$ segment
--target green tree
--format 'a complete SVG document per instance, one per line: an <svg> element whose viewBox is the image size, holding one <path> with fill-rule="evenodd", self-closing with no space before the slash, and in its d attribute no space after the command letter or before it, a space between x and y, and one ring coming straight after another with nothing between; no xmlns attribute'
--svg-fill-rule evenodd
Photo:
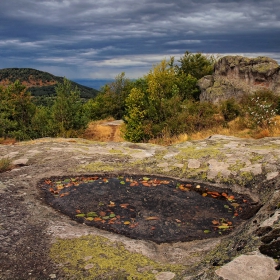
<svg viewBox="0 0 280 280"><path fill-rule="evenodd" d="M77 88L73 88L70 81L64 78L63 83L58 83L56 87L56 92L57 96L52 107L53 118L56 124L57 128L57 135L65 137L74 136L76 130L84 129L87 125L88 121L84 108L80 98L80 93Z"/></svg>
<svg viewBox="0 0 280 280"><path fill-rule="evenodd" d="M32 126L32 138L50 137L55 136L57 132L53 117L52 115L51 108L43 106L37 106L36 109L35 115L33 116L31 124Z"/></svg>
<svg viewBox="0 0 280 280"><path fill-rule="evenodd" d="M10 85L6 88L0 90L1 99L0 106L0 132L3 137L14 137L19 140L29 139L31 130L31 121L35 113L35 105L33 104L31 95L27 88L18 81Z"/></svg>
<svg viewBox="0 0 280 280"><path fill-rule="evenodd" d="M99 94L93 99L87 102L86 108L89 116L91 120L104 119L110 117L117 119L122 119L125 113L125 100L129 94L132 87L132 83L129 79L125 77L125 73L123 72L116 76L114 81L110 83L105 85L101 90Z"/></svg>
<svg viewBox="0 0 280 280"><path fill-rule="evenodd" d="M179 73L183 73L186 75L190 74L192 76L197 79L199 79L207 75L209 75L213 73L214 68L214 64L216 60L215 56L210 56L204 55L200 53L193 54L187 51L186 51L184 55L184 56L179 59L180 65L181 66L177 66L177 69Z"/></svg>
<svg viewBox="0 0 280 280"><path fill-rule="evenodd" d="M140 142L144 140L148 140L150 138L149 131L150 124L147 120L147 113L148 103L147 96L141 90L137 88L133 88L130 93L126 100L127 113L124 119L126 124L125 134L124 136L126 140L134 142Z"/></svg>

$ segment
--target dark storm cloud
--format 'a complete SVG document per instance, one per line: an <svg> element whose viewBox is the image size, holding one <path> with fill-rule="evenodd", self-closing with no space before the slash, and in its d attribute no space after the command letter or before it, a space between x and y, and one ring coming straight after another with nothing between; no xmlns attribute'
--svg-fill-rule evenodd
<svg viewBox="0 0 280 280"><path fill-rule="evenodd" d="M182 1L146 0L139 1L131 0L44 0L40 1L32 0L10 0L0 4L0 44L1 68L12 67L30 67L48 71L54 74L71 78L110 78L125 70L128 77L139 77L145 73L157 62L172 55L178 58L183 55L185 51L224 54L228 53L258 56L264 54L279 60L280 30L280 9L279 0L218 1L196 1L186 0Z"/></svg>

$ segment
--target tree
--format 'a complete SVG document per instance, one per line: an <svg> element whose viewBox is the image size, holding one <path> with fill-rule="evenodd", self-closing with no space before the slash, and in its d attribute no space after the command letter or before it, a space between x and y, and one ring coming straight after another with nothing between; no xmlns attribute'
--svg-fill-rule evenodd
<svg viewBox="0 0 280 280"><path fill-rule="evenodd" d="M148 140L150 138L149 131L149 125L147 122L147 115L148 103L147 96L141 90L137 88L133 88L130 93L126 100L127 112L124 119L126 124L126 127L124 136L126 140L134 142L140 142L144 140Z"/></svg>
<svg viewBox="0 0 280 280"><path fill-rule="evenodd" d="M31 121L35 113L35 106L32 101L31 93L27 90L25 86L16 81L16 82L10 85L6 89L1 88L0 93L1 100L0 105L0 135L3 137L14 137L19 140L30 139Z"/></svg>
<svg viewBox="0 0 280 280"><path fill-rule="evenodd" d="M31 124L32 124L32 138L36 138L47 137L56 136L56 132L57 134L55 123L52 115L51 108L50 108L46 106L37 106L36 109L35 115L33 116Z"/></svg>
<svg viewBox="0 0 280 280"><path fill-rule="evenodd" d="M93 99L87 102L86 106L90 119L95 120L100 119L104 119L110 117L117 119L122 119L125 113L125 99L129 94L132 87L132 83L129 79L125 77L125 73L123 72L116 76L114 81L110 83L105 85L101 90L99 94Z"/></svg>
<svg viewBox="0 0 280 280"><path fill-rule="evenodd" d="M56 98L52 107L52 112L54 120L57 126L57 135L61 136L66 137L72 136L75 130L84 129L88 122L84 108L80 98L80 93L77 88L73 88L70 81L64 78L63 83L58 83L55 89L57 94Z"/></svg>
<svg viewBox="0 0 280 280"><path fill-rule="evenodd" d="M207 75L213 74L212 73L214 69L214 64L216 60L215 56L210 56L204 55L200 53L193 54L187 51L186 51L184 55L184 56L179 59L180 65L181 66L177 66L177 69L179 73L184 73L185 75L189 75L189 74L198 80L199 79Z"/></svg>
<svg viewBox="0 0 280 280"><path fill-rule="evenodd" d="M168 119L177 115L180 111L180 100L181 102L180 89L178 86L178 78L171 59L170 61L164 60L154 66L150 72L142 79L137 80L134 84L134 86L126 100L126 114L124 118L126 125L125 138L130 141L136 142L149 140L151 138L161 136L166 127Z"/></svg>

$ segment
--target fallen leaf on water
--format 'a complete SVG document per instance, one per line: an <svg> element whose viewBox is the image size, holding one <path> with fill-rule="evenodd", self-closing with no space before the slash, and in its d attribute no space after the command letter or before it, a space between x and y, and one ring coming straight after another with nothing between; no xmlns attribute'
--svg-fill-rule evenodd
<svg viewBox="0 0 280 280"><path fill-rule="evenodd" d="M120 181L120 184L124 185L125 183L125 181Z"/></svg>
<svg viewBox="0 0 280 280"><path fill-rule="evenodd" d="M65 187L62 185L58 185L56 186L57 190L61 190Z"/></svg>
<svg viewBox="0 0 280 280"><path fill-rule="evenodd" d="M221 195L217 192L206 192L209 194L214 198L218 197Z"/></svg>
<svg viewBox="0 0 280 280"><path fill-rule="evenodd" d="M115 207L115 205L116 207L115 202L110 201L110 205L109 203L108 207Z"/></svg>
<svg viewBox="0 0 280 280"><path fill-rule="evenodd" d="M101 221L103 220L99 217L95 217L94 220L94 221L99 222L97 221Z"/></svg>
<svg viewBox="0 0 280 280"><path fill-rule="evenodd" d="M240 205L237 203L232 203L231 205L236 208L237 207Z"/></svg>
<svg viewBox="0 0 280 280"><path fill-rule="evenodd" d="M133 223L132 225L131 223L129 227L132 228L136 228L134 227L138 226L138 223Z"/></svg>
<svg viewBox="0 0 280 280"><path fill-rule="evenodd" d="M79 213L81 214L77 214L76 217L85 217L85 214L83 213Z"/></svg>
<svg viewBox="0 0 280 280"><path fill-rule="evenodd" d="M94 219L93 217L87 217L86 220L91 221L95 220Z"/></svg>
<svg viewBox="0 0 280 280"><path fill-rule="evenodd" d="M100 210L99 215L102 217L106 216L106 212L102 211L101 212Z"/></svg>
<svg viewBox="0 0 280 280"><path fill-rule="evenodd" d="M239 215L238 214L236 211L234 214L235 217Z"/></svg>
<svg viewBox="0 0 280 280"><path fill-rule="evenodd" d="M64 192L66 193L63 193L59 196L62 197L69 195L69 192Z"/></svg>
<svg viewBox="0 0 280 280"><path fill-rule="evenodd" d="M234 196L230 196L227 198L229 201L233 201L234 200Z"/></svg>
<svg viewBox="0 0 280 280"><path fill-rule="evenodd" d="M145 182L141 183L144 185L142 186L150 187L151 185L149 183Z"/></svg>
<svg viewBox="0 0 280 280"><path fill-rule="evenodd" d="M51 184L53 182L50 180L45 180L46 185L47 184Z"/></svg>
<svg viewBox="0 0 280 280"><path fill-rule="evenodd" d="M124 203L119 205L121 206L119 207L124 208L126 208L130 205L128 203Z"/></svg>
<svg viewBox="0 0 280 280"><path fill-rule="evenodd" d="M229 196L225 193L222 193L222 196L226 198Z"/></svg>
<svg viewBox="0 0 280 280"><path fill-rule="evenodd" d="M170 182L166 180L164 180L160 182L162 183L160 184L169 184Z"/></svg>
<svg viewBox="0 0 280 280"><path fill-rule="evenodd" d="M181 220L177 219L174 220L178 223L181 223Z"/></svg>
<svg viewBox="0 0 280 280"><path fill-rule="evenodd" d="M159 217L153 216L149 217L146 217L145 220L159 220Z"/></svg>
<svg viewBox="0 0 280 280"><path fill-rule="evenodd" d="M215 220L213 220L212 223L214 225L218 225L219 223L219 221Z"/></svg>
<svg viewBox="0 0 280 280"><path fill-rule="evenodd" d="M153 183L156 184L161 184L161 181L157 179L154 179Z"/></svg>
<svg viewBox="0 0 280 280"><path fill-rule="evenodd" d="M205 197L209 194L206 193L203 193L202 196Z"/></svg>
<svg viewBox="0 0 280 280"><path fill-rule="evenodd" d="M96 212L88 212L87 215L87 217L97 217L98 216Z"/></svg>
<svg viewBox="0 0 280 280"><path fill-rule="evenodd" d="M116 215L113 213L112 212L109 216L110 218L114 218Z"/></svg>
<svg viewBox="0 0 280 280"><path fill-rule="evenodd" d="M230 229L228 228L232 227L227 224L223 224L217 227L220 229Z"/></svg>
<svg viewBox="0 0 280 280"><path fill-rule="evenodd" d="M197 185L196 188L198 189L202 186L199 185Z"/></svg>
<svg viewBox="0 0 280 280"><path fill-rule="evenodd" d="M205 232L206 234L211 232L211 231L207 229L208 230L204 230L204 234Z"/></svg>
<svg viewBox="0 0 280 280"><path fill-rule="evenodd" d="M103 216L102 218L103 220L107 220L111 217L107 216Z"/></svg>
<svg viewBox="0 0 280 280"><path fill-rule="evenodd" d="M145 177L143 177L144 182L145 181L147 181L151 178Z"/></svg>
<svg viewBox="0 0 280 280"><path fill-rule="evenodd" d="M76 212L77 214L81 213L81 210L77 209Z"/></svg>
<svg viewBox="0 0 280 280"><path fill-rule="evenodd" d="M125 225L129 225L130 223L130 221L124 221L123 224Z"/></svg>

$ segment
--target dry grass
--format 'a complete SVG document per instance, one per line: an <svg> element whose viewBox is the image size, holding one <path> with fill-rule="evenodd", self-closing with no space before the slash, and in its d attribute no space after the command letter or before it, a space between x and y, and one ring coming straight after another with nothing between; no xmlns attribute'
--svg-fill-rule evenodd
<svg viewBox="0 0 280 280"><path fill-rule="evenodd" d="M167 146L168 145L176 144L184 142L190 140L199 140L207 138L212 135L217 134L229 136L233 136L241 138L253 138L258 139L266 137L275 137L280 136L280 116L275 117L276 125L275 125L268 129L261 129L255 130L249 129L244 121L238 118L230 122L226 128L221 125L210 129L206 129L195 133L189 134L182 134L175 136L170 136L167 132L163 137L150 140L149 143ZM124 130L124 125L118 126L107 125L105 124L112 121L115 119L107 119L105 120L95 121L90 123L87 129L82 137L91 140L105 142L111 141L118 142L123 142L124 140L122 131Z"/></svg>
<svg viewBox="0 0 280 280"><path fill-rule="evenodd" d="M9 158L3 158L1 159L0 160L0 173L7 171L12 169L13 165L12 167L12 160Z"/></svg>
<svg viewBox="0 0 280 280"><path fill-rule="evenodd" d="M0 144L5 145L11 145L16 143L17 142L16 139L12 138L0 138Z"/></svg>
<svg viewBox="0 0 280 280"><path fill-rule="evenodd" d="M107 120L92 121L88 126L82 137L89 140L105 142L113 141L114 142L123 142L124 140L122 136L121 127L123 126L115 125L107 125L107 123L112 121L115 119L105 119Z"/></svg>

